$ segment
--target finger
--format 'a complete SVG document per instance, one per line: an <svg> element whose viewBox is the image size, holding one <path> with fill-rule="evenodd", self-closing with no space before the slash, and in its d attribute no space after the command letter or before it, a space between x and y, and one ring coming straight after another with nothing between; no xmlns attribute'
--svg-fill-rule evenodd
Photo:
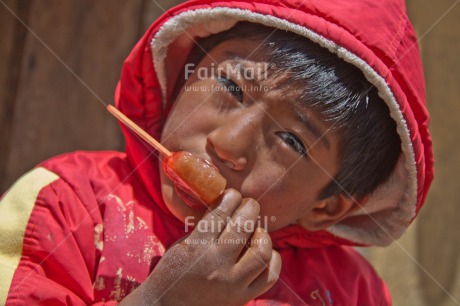
<svg viewBox="0 0 460 306"><path fill-rule="evenodd" d="M262 294L268 290L278 281L282 265L281 257L278 252L273 250L270 262L267 268L249 285L248 290L248 294L252 296L258 296Z"/></svg>
<svg viewBox="0 0 460 306"><path fill-rule="evenodd" d="M196 239L197 238L210 240L213 239L217 239L226 226L228 221L242 202L242 197L240 193L233 189L227 189L220 201L213 204L203 217L197 224L195 228L191 234L190 238Z"/></svg>
<svg viewBox="0 0 460 306"><path fill-rule="evenodd" d="M240 206L234 213L227 223L226 228L222 232L218 239L219 245L222 245L223 250L232 254L234 262L237 260L250 237L257 226L257 217L259 216L260 210L259 204L253 199L243 199L243 202Z"/></svg>
<svg viewBox="0 0 460 306"><path fill-rule="evenodd" d="M272 254L272 243L270 237L266 231L261 228L257 228L252 237L250 245L238 262L234 267L234 271L239 277L241 279L245 280L248 286L266 269L268 268L271 260Z"/></svg>
<svg viewBox="0 0 460 306"><path fill-rule="evenodd" d="M180 238L175 242L173 244L170 248L171 248L179 244L180 244L185 241L190 237L190 234L186 235Z"/></svg>

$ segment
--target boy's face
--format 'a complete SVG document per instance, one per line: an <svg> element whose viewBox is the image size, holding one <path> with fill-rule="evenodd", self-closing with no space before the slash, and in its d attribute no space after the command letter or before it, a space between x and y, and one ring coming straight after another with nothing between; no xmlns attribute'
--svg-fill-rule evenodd
<svg viewBox="0 0 460 306"><path fill-rule="evenodd" d="M186 74L194 69L194 73L190 75L174 104L164 127L161 142L172 151L187 151L209 161L218 168L227 181L227 188L233 188L241 192L243 198L252 198L258 201L260 205L261 221L267 220L267 230L272 231L294 223L301 217L308 216L318 202L318 196L323 189L337 173L339 168L338 155L338 136L332 131L326 133L327 127L318 116L299 104L296 89L277 86L279 80L266 73L267 63L259 53L253 51L259 47L259 41L241 40L229 40L215 47L201 62L197 67L189 66L186 70ZM193 216L196 223L206 211L193 208L184 202L178 195L172 183L161 169L162 194L167 206L176 217L183 221L189 216Z"/></svg>

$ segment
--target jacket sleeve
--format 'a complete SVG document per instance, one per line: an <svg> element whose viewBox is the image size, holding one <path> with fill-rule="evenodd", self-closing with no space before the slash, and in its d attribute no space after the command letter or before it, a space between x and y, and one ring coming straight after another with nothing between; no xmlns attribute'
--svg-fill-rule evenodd
<svg viewBox="0 0 460 306"><path fill-rule="evenodd" d="M382 287L383 289L381 302L379 306L391 306L392 304L392 300L390 292L388 288L384 282L382 280Z"/></svg>
<svg viewBox="0 0 460 306"><path fill-rule="evenodd" d="M71 187L54 173L44 168L36 168L22 177L0 200L0 305L83 305L94 304L93 281L100 255L95 245L94 230L98 220L94 217L101 213L88 210ZM108 301L107 305L117 303Z"/></svg>

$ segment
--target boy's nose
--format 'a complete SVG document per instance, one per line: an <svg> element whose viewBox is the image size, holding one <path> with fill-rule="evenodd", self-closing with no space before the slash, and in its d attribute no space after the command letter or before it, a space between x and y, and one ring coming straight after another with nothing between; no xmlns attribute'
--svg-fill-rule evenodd
<svg viewBox="0 0 460 306"><path fill-rule="evenodd" d="M256 116L246 115L241 116L235 116L226 118L218 127L208 134L207 139L207 145L214 151L217 156L228 168L239 171L243 170L248 163L248 159L252 153L251 154L250 146L255 146L256 135L260 130Z"/></svg>

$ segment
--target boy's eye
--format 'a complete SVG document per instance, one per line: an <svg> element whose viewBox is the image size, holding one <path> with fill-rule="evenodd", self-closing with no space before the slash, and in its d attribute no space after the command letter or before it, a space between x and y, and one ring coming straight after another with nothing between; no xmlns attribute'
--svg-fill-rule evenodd
<svg viewBox="0 0 460 306"><path fill-rule="evenodd" d="M295 151L300 155L302 156L306 156L307 154L307 150L305 146L299 138L294 134L290 132L277 132L276 134L287 144Z"/></svg>
<svg viewBox="0 0 460 306"><path fill-rule="evenodd" d="M243 95L242 90L240 86L230 79L220 76L216 78L225 91L233 95L239 102L243 102Z"/></svg>

